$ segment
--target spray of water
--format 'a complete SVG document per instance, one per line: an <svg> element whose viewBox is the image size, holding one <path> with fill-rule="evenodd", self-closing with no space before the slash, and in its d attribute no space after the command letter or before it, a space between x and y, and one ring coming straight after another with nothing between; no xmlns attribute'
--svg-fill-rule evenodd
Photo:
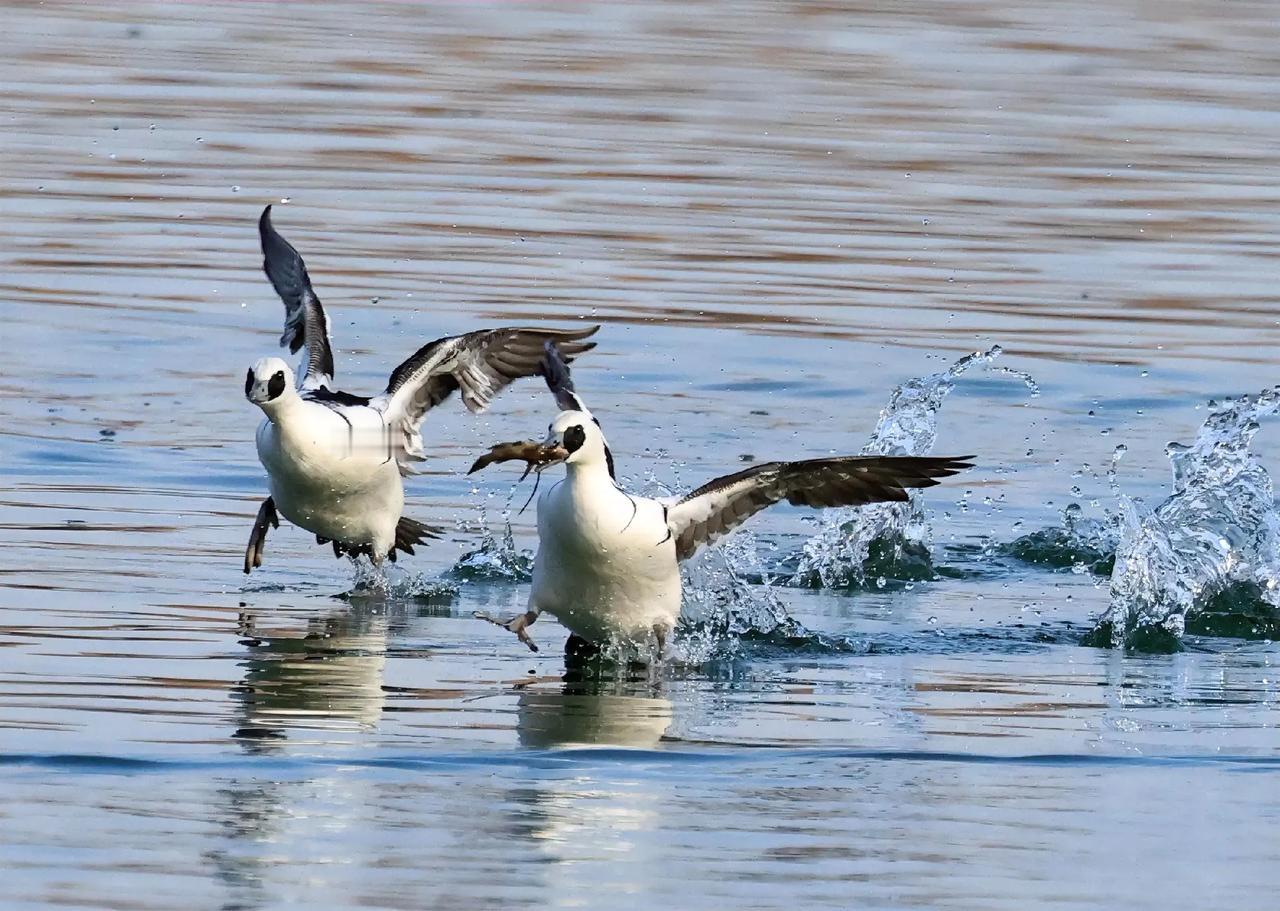
<svg viewBox="0 0 1280 911"><path fill-rule="evenodd" d="M821 515L819 532L806 542L792 584L808 587L837 588L861 587L870 579L890 578L909 581L933 578L928 542L931 533L919 496L913 494L908 501L877 504L856 509L828 510ZM962 357L944 371L911 380L895 388L863 453L870 455L928 455L936 442L939 410L960 376L976 367L1017 378L1025 384L1033 398L1039 395L1039 388L1029 374L993 365L1003 352L1000 345Z"/></svg>
<svg viewBox="0 0 1280 911"><path fill-rule="evenodd" d="M419 572L404 572L384 564L380 567L374 565L367 557L362 556L352 560L354 573L352 588L342 596L345 600L356 602L366 599L393 601L411 601L447 604L457 596L460 589L457 583L447 579L438 579Z"/></svg>
<svg viewBox="0 0 1280 911"><path fill-rule="evenodd" d="M1172 464L1174 492L1145 516L1137 503L1121 497L1122 535L1116 552L1109 605L1089 639L1096 644L1135 648L1174 648L1190 623L1218 612L1239 618L1242 608L1252 615L1251 625L1258 634L1269 635L1280 617L1280 516L1276 512L1270 476L1249 448L1261 418L1280 410L1280 386L1254 396L1210 404L1211 412L1192 445L1170 444L1166 451Z"/></svg>
<svg viewBox="0 0 1280 911"><path fill-rule="evenodd" d="M1128 497L1120 491L1117 478L1119 464L1128 448L1122 445L1116 447L1107 470L1107 481L1116 503L1115 509L1101 509L1101 517L1086 516L1083 507L1075 502L1063 508L1061 527L1050 527L1022 536L1007 544L993 546L993 551L1007 554L1028 563L1053 569L1068 569L1076 573L1090 573L1100 576L1110 576L1114 567L1116 552L1125 533L1126 526L1141 508L1141 500ZM1087 465L1083 471L1091 471Z"/></svg>
<svg viewBox="0 0 1280 911"><path fill-rule="evenodd" d="M461 556L440 578L417 572L405 572L384 564L380 567L374 566L368 558L362 556L353 560L354 575L352 589L346 594L348 599L373 598L391 600L411 600L441 603L453 600L460 591L460 582L476 580L519 583L530 581L532 574L533 554L516 548L510 521L510 501L501 512L502 532L497 534L492 529L485 506L481 503L475 523L459 523L461 530L480 535L479 545Z"/></svg>
<svg viewBox="0 0 1280 911"><path fill-rule="evenodd" d="M685 607L677 638L681 659L694 663L735 659L747 648L776 647L791 651L862 652L870 647L864 641L810 631L788 614L769 567L778 565L752 533L742 529L700 558L686 573ZM788 585L833 588L860 586L869 578L883 584L887 578L906 580L933 578L928 546L929 529L921 503L914 496L909 502L880 504L853 510L828 510L820 516L820 531L804 545L797 568L785 578ZM999 346L961 358L944 371L905 382L894 390L863 453L890 455L925 455L936 443L938 414L943 401L961 375L976 367L1014 377L1025 384L1033 398L1040 393L1035 381L1025 373L992 365L1003 351Z"/></svg>
<svg viewBox="0 0 1280 911"><path fill-rule="evenodd" d="M684 595L681 619L675 638L676 658L693 665L739 657L744 635L800 637L811 635L799 622L790 617L768 572L756 537L749 530L740 530L715 547L704 551L694 562L683 567Z"/></svg>
<svg viewBox="0 0 1280 911"><path fill-rule="evenodd" d="M532 580L533 555L530 551L517 549L511 525L510 501L501 513L502 531L496 535L490 525L484 503L480 506L477 520L472 530L480 534L479 546L460 557L446 574L452 579L493 581L519 583Z"/></svg>

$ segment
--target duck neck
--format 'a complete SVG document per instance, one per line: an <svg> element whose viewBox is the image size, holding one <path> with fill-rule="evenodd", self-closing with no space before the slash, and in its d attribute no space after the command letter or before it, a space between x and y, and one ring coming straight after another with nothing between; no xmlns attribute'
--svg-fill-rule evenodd
<svg viewBox="0 0 1280 911"><path fill-rule="evenodd" d="M585 491L603 490L604 489L613 490L616 486L604 463L592 460L565 464L567 477L572 487Z"/></svg>
<svg viewBox="0 0 1280 911"><path fill-rule="evenodd" d="M287 393L261 406L260 406L268 420L278 427L283 427L285 423L300 410L303 401L297 394Z"/></svg>

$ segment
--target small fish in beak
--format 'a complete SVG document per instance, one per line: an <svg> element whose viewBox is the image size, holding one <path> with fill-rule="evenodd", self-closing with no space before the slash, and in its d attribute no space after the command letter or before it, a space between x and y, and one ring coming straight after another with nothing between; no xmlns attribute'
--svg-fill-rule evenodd
<svg viewBox="0 0 1280 911"><path fill-rule="evenodd" d="M554 443L540 443L529 441L517 441L494 445L490 450L475 461L469 470L468 474L478 471L493 463L511 461L525 461L527 466L521 480L531 471L561 462L568 458L569 453L564 447Z"/></svg>

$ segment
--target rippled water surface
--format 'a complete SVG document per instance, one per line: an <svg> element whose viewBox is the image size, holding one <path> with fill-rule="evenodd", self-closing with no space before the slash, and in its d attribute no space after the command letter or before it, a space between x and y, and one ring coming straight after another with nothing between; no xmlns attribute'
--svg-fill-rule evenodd
<svg viewBox="0 0 1280 911"><path fill-rule="evenodd" d="M1178 654L1127 654L1080 644L1109 597L1106 577L1012 559L1005 544L1109 495L1104 469L1122 442L1121 487L1156 503L1170 490L1165 442L1193 439L1209 398L1274 385L1280 224L1280 22L1271 3L1060 3L529 3L10 3L3 8L0 276L0 905L6 908L546 907L687 908L1273 908L1280 801L1280 652L1270 640L1190 636ZM392 365L429 338L500 321L601 322L600 346L575 373L635 486L691 487L749 460L861 450L894 386L1000 343L1001 365L1033 375L1041 392L993 369L962 376L939 412L937 454L978 453L976 469L924 497L934 564L930 578L843 590L758 585L754 567L782 571L818 528L799 510L774 509L731 552L745 596L802 624L806 635L749 634L708 660L623 679L565 675L560 627L541 620L537 656L471 611L513 612L527 594L520 581L453 579L448 570L528 495L507 471L469 480L462 472L487 444L539 432L551 404L535 382L517 386L479 421L454 404L430 415L427 473L409 483L409 513L451 533L394 570L390 596L353 593L354 572L295 528L272 533L263 570L246 580L239 563L264 482L251 445L258 414L240 394L245 365L274 350L282 309L260 271L254 218L271 201L279 228L303 251L330 316L343 387L375 392ZM532 547L531 512L512 516L517 547ZM1264 424L1253 450L1267 464L1275 433ZM725 575L705 571L700 596L713 599Z"/></svg>

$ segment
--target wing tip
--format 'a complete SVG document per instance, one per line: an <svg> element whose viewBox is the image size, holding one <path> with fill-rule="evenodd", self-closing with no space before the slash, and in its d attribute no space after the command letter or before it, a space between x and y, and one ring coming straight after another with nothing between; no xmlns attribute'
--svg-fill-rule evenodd
<svg viewBox="0 0 1280 911"><path fill-rule="evenodd" d="M272 205L266 205L258 221L260 243L264 258L263 268L270 278L270 269L272 256L279 256L282 251L280 249L283 238L274 227L271 217Z"/></svg>
<svg viewBox="0 0 1280 911"><path fill-rule="evenodd" d="M583 328L539 330L534 330L548 335L547 341L578 342L591 337L601 330L602 324L597 323Z"/></svg>
<svg viewBox="0 0 1280 911"><path fill-rule="evenodd" d="M940 471L945 471L947 477L960 472L974 468L975 464L976 455L963 455L965 456L945 457L940 457L938 467Z"/></svg>
<svg viewBox="0 0 1280 911"><path fill-rule="evenodd" d="M950 478L975 466L971 460L976 456L961 456L957 457L913 457L926 464L921 465L917 477L909 479L904 478L899 481L903 487L923 488L937 486L944 479Z"/></svg>

